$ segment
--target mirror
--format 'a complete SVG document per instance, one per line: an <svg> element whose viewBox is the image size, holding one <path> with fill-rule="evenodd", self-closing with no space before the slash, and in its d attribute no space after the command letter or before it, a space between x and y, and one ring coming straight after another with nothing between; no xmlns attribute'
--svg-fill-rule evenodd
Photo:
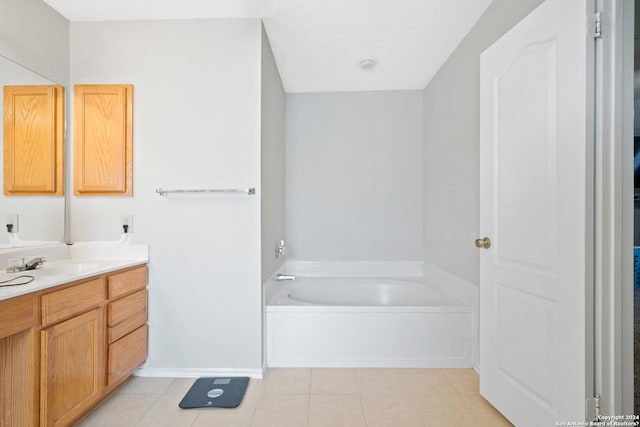
<svg viewBox="0 0 640 427"><path fill-rule="evenodd" d="M50 242L64 242L65 230L65 196L6 196L0 192L0 249L7 249L13 246L6 226L8 218L12 218L17 215L18 236L20 240L19 246L25 246L41 244L45 241ZM50 85L55 83L27 69L4 57L0 56L0 86L29 85ZM3 120L0 120L0 135L4 135ZM4 152L0 149L0 158L4 166ZM4 102L2 90L0 90L0 106Z"/></svg>

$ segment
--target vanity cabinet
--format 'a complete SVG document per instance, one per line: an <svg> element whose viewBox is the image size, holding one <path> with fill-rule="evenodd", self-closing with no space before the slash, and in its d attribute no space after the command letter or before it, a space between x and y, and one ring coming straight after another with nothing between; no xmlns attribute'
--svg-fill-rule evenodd
<svg viewBox="0 0 640 427"><path fill-rule="evenodd" d="M107 355L107 369L106 386L111 388L116 386L129 376L131 372L145 360L147 355L148 329L146 325L147 319L147 271L146 266L110 276L108 280L107 333L108 350Z"/></svg>
<svg viewBox="0 0 640 427"><path fill-rule="evenodd" d="M72 425L111 393L131 375L134 370L146 360L148 332L147 321L147 267L143 265L108 273L20 296L0 301L0 426L59 427Z"/></svg>
<svg viewBox="0 0 640 427"><path fill-rule="evenodd" d="M131 196L133 179L133 84L110 84L108 85L74 85L74 196Z"/></svg>
<svg viewBox="0 0 640 427"><path fill-rule="evenodd" d="M38 381L36 355L36 294L31 294L0 301L0 426L30 427L38 425L37 414L38 401L37 397Z"/></svg>
<svg viewBox="0 0 640 427"><path fill-rule="evenodd" d="M14 196L27 196L42 195L55 196L64 195L64 87L57 85L31 85L27 86L5 86L3 94L4 98L4 194Z"/></svg>
<svg viewBox="0 0 640 427"><path fill-rule="evenodd" d="M91 407L101 397L104 381L104 316L105 282L103 277L42 295L41 300L41 311L43 327L41 331L41 370L40 375L41 391L40 414L41 426L66 426Z"/></svg>
<svg viewBox="0 0 640 427"><path fill-rule="evenodd" d="M45 329L41 333L41 403L40 410L41 426L67 426L95 404L101 396L104 380L103 308L99 307Z"/></svg>

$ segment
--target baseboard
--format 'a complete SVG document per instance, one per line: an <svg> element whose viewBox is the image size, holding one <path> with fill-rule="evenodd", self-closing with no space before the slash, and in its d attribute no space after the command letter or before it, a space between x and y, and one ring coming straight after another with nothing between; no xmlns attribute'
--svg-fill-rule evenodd
<svg viewBox="0 0 640 427"><path fill-rule="evenodd" d="M264 369L235 369L215 368L209 369L205 368L201 369L182 368L184 369L164 368L140 368L133 372L133 376L146 377L186 378L213 377L247 377L259 379L263 378L264 374Z"/></svg>

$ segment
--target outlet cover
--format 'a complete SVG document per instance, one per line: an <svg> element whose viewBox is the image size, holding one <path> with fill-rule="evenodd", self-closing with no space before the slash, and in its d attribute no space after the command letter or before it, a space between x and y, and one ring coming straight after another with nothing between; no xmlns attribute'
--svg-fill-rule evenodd
<svg viewBox="0 0 640 427"><path fill-rule="evenodd" d="M127 225L128 227L127 229L127 233L133 233L133 215L131 214L122 214L121 217L121 232L124 232L124 226Z"/></svg>
<svg viewBox="0 0 640 427"><path fill-rule="evenodd" d="M18 214L16 213L6 214L6 220L5 225L12 224L13 224L12 232L16 234L19 230L18 218Z"/></svg>

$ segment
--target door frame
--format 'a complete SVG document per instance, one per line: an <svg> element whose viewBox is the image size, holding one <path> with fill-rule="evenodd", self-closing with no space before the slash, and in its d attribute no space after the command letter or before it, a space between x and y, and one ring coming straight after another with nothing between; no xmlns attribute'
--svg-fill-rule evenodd
<svg viewBox="0 0 640 427"><path fill-rule="evenodd" d="M633 72L634 0L597 0L597 10L602 11L602 37L596 40L596 79L594 176L594 266L593 270L594 284L593 324L595 344L594 365L594 395L603 396L600 400L600 413L604 415L633 414L634 386L633 381L633 217Z"/></svg>

